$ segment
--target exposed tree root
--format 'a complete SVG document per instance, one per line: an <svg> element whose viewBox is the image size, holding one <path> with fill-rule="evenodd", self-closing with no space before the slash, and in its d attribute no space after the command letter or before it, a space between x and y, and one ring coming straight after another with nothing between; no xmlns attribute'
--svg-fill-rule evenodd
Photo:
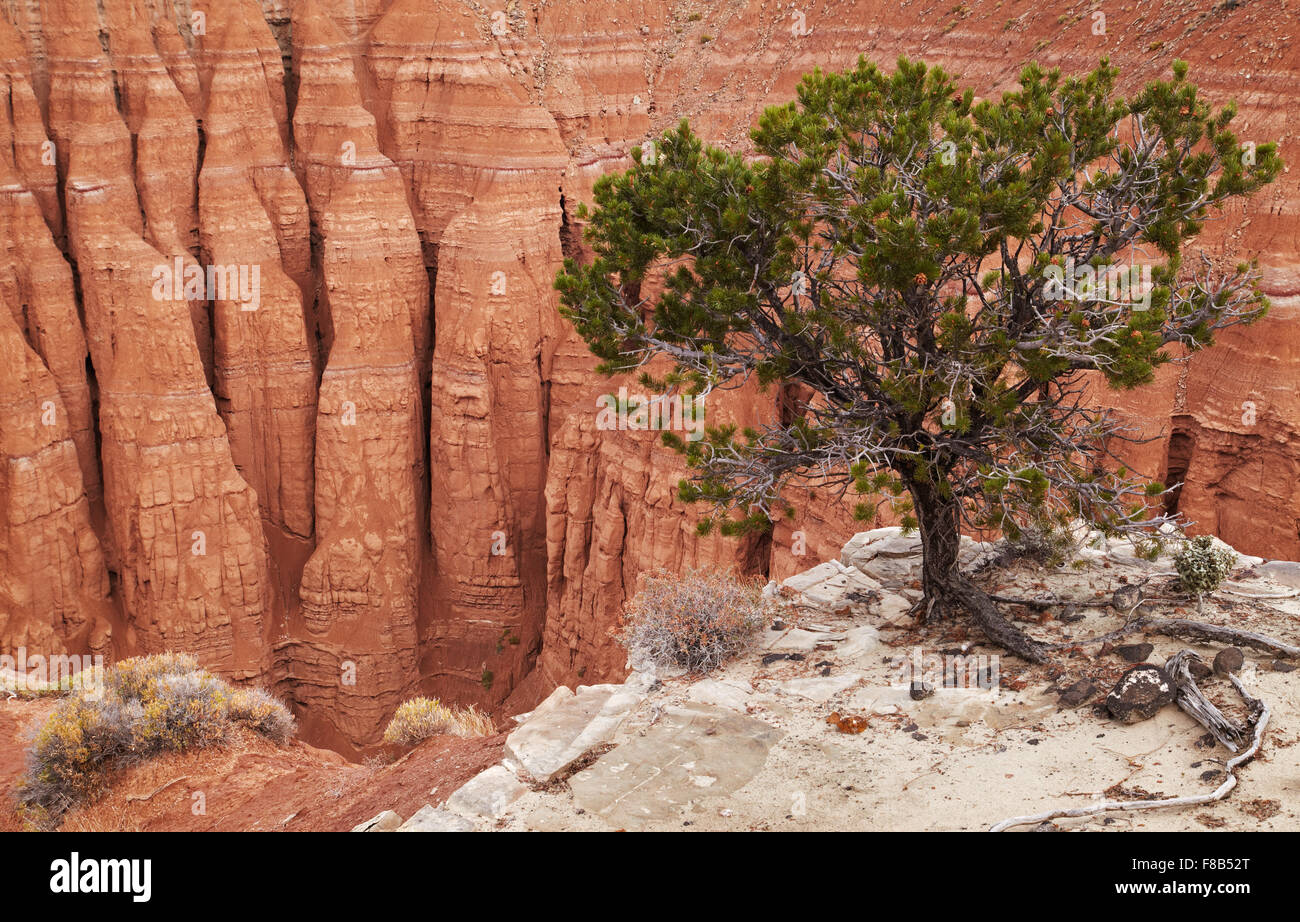
<svg viewBox="0 0 1300 922"><path fill-rule="evenodd" d="M1054 819L1090 816L1113 811L1131 811L1202 805L1223 800L1237 785L1235 769L1255 756L1259 750L1271 713L1266 704L1248 695L1236 675L1231 675L1230 680L1247 705L1253 725L1253 735L1249 748L1228 760L1225 766L1227 776L1224 782L1211 793L1174 798L1134 801L1106 801L1086 807L1048 811L1043 813L1006 819L991 827L990 832L1000 832L1017 826L1034 825ZM1178 701L1185 711L1209 730L1215 732L1202 718L1208 713L1190 710L1184 704L1183 686L1180 685ZM1183 651L1166 664L1179 672L1185 672L1187 657L1194 656L1190 651ZM1201 695L1188 673L1186 678L1201 700L1226 722L1221 713ZM1185 658L1176 664L1178 657Z"/></svg>
<svg viewBox="0 0 1300 922"><path fill-rule="evenodd" d="M1118 629L1095 637L1048 645L1044 648L1051 650L1067 649L1076 646L1106 642L1139 632L1147 632L1194 640L1218 642L1258 649L1286 658L1300 658L1300 648L1261 634L1245 630L1184 619L1137 618Z"/></svg>
<svg viewBox="0 0 1300 922"><path fill-rule="evenodd" d="M953 583L949 591L952 601L964 607L972 616L990 642L1031 662L1041 664L1050 662L1049 648L1006 620L997 609L992 598L964 576L959 576Z"/></svg>
<svg viewBox="0 0 1300 922"><path fill-rule="evenodd" d="M997 609L995 603L1023 605L1039 611L1062 604L1096 605L1097 599L1069 600L1050 594L1034 598L1019 598L986 593L963 575L959 575L945 594L949 601L969 611L990 642L1031 662L1042 664L1051 661L1051 652L1088 644L1108 642L1138 632L1148 632L1194 640L1226 643L1265 651L1284 658L1300 658L1300 648L1268 636L1241 629L1186 619L1141 617L1127 622L1121 628L1093 638L1050 644L1037 641L1005 619ZM932 617L936 601L923 598L913 607L923 623ZM1126 617L1146 603L1157 601L1177 602L1181 600L1156 597L1139 597L1139 601L1126 612Z"/></svg>
<svg viewBox="0 0 1300 922"><path fill-rule="evenodd" d="M1067 599L1062 599L1052 595L1035 598L1026 598L1012 597L994 594L989 594L988 598L996 603L1020 605L1037 610L1043 610L1060 605L1071 604L1080 604Z"/></svg>
<svg viewBox="0 0 1300 922"><path fill-rule="evenodd" d="M1261 634L1234 628L1183 619L1138 619L1145 629L1168 636L1188 637L1195 639L1229 643L1240 646L1247 646L1291 658L1300 657L1300 648Z"/></svg>

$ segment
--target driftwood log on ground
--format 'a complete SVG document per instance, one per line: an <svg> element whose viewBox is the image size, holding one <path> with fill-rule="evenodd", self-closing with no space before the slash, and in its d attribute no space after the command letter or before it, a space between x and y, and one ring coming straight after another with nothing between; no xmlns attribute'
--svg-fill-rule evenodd
<svg viewBox="0 0 1300 922"><path fill-rule="evenodd" d="M1201 662L1194 652L1184 649L1168 659L1164 668L1176 687L1176 702L1181 709L1207 729L1216 740L1234 753L1238 751L1249 728L1240 726L1227 718L1217 706L1207 698L1197 685L1190 669L1192 662Z"/></svg>
<svg viewBox="0 0 1300 922"><path fill-rule="evenodd" d="M1165 619L1142 617L1129 622L1119 629L1095 637L1054 644L1048 648L1055 650L1110 641L1138 632L1148 632L1194 640L1224 643L1239 646L1246 646L1286 658L1300 658L1300 648L1258 633L1230 627L1185 619Z"/></svg>
<svg viewBox="0 0 1300 922"><path fill-rule="evenodd" d="M1143 629L1162 634L1241 646L1247 646L1291 658L1300 657L1300 648L1261 634L1245 630L1184 619L1138 619Z"/></svg>

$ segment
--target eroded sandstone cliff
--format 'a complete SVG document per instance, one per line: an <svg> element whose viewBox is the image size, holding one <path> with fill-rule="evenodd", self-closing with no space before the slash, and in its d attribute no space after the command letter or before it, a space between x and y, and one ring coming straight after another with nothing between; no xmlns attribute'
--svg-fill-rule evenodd
<svg viewBox="0 0 1300 922"><path fill-rule="evenodd" d="M0 644L59 652L190 650L227 674L270 682L295 704L310 737L352 751L374 743L394 705L417 690L493 705L531 703L557 683L617 678L624 664L612 632L641 571L723 565L782 578L830 555L855 530L834 496L808 496L769 539L700 538L673 489L682 465L651 433L600 429L595 399L622 384L596 379L589 354L557 312L551 281L564 255L584 255L577 209L600 174L629 165L629 149L686 116L706 138L742 151L761 108L789 97L801 72L908 53L948 67L982 95L1008 89L1026 59L1082 70L1109 54L1133 88L1182 56L1212 99L1239 99L1245 137L1279 141L1288 161L1298 150L1287 113L1300 67L1296 12L1283 0L1228 4L1191 0L1081 8L1016 1L953 6L871 0L642 2L401 0L0 0L0 481ZM1191 518L1247 553L1300 558L1295 309L1300 291L1294 172L1208 230L1204 244L1217 256L1259 256L1275 312L1136 393L1103 396L1155 438L1133 454L1139 468L1186 483L1176 501ZM780 395L747 388L711 404L709 417L748 422L780 412Z"/></svg>

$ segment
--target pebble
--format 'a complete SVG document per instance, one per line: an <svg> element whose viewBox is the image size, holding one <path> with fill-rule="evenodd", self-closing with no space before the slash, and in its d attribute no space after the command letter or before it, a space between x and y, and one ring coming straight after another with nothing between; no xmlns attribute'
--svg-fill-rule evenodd
<svg viewBox="0 0 1300 922"><path fill-rule="evenodd" d="M1226 678L1229 674L1239 672L1244 664L1244 655L1242 650L1234 646L1220 650L1213 660L1213 673Z"/></svg>

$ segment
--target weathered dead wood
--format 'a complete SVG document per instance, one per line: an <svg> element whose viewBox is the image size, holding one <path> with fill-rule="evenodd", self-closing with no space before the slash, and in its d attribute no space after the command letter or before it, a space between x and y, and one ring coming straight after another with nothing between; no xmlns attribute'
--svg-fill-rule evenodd
<svg viewBox="0 0 1300 922"><path fill-rule="evenodd" d="M1220 591L1240 597L1255 600L1285 600L1300 597L1300 589L1284 591L1280 593L1252 593L1243 591L1229 586L1224 586Z"/></svg>
<svg viewBox="0 0 1300 922"><path fill-rule="evenodd" d="M1248 729L1237 724L1226 717L1204 694L1197 685L1190 669L1191 663L1201 661L1193 651L1184 649L1167 660L1164 668L1176 687L1176 704L1203 727L1220 743L1233 752L1237 752Z"/></svg>
<svg viewBox="0 0 1300 922"><path fill-rule="evenodd" d="M1245 630L1184 619L1141 619L1144 629L1160 634L1225 643L1238 646L1248 646L1286 657L1300 657L1300 648L1261 634Z"/></svg>
<svg viewBox="0 0 1300 922"><path fill-rule="evenodd" d="M125 799L129 802L148 801L161 792L184 780L188 780L188 775L184 775L169 781L145 795L127 795Z"/></svg>
<svg viewBox="0 0 1300 922"><path fill-rule="evenodd" d="M1094 637L1053 644L1046 648L1051 650L1068 649L1072 647L1111 641L1138 632L1149 632L1187 639L1226 643L1230 645L1247 646L1287 658L1300 658L1300 648L1261 634L1240 629L1185 619L1160 619L1144 617L1130 622L1122 627L1108 633Z"/></svg>

